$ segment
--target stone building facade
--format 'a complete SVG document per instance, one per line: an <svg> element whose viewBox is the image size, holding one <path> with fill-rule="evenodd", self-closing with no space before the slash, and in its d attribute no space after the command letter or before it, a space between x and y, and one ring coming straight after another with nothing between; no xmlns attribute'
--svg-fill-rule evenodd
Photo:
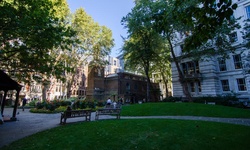
<svg viewBox="0 0 250 150"><path fill-rule="evenodd" d="M244 74L244 57L248 54L250 50L241 46L244 41L242 37L241 29L235 31L232 35L233 39L232 44L238 49L233 53L229 53L228 59L225 59L219 56L215 56L211 59L207 61L193 61L187 58L181 61L180 64L182 70L185 76L185 78L189 80L188 85L189 91L193 97L204 96L213 96L222 95L233 94L237 95L239 99L245 100L249 100L250 94L250 79L249 74ZM244 24L244 20L250 19L250 0L234 0L233 2L237 3L238 7L234 14L234 18L242 17L239 21L239 23L242 27ZM172 72L173 94L174 97L180 97L184 96L181 84L180 84L177 70L176 66L174 62L172 62ZM181 45L182 37L179 33L178 37L180 41L175 48L175 52L176 56L182 56Z"/></svg>

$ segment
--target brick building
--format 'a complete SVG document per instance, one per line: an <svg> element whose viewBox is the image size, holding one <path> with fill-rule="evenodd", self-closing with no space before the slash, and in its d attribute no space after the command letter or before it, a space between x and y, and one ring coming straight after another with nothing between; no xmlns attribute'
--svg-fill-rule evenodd
<svg viewBox="0 0 250 150"><path fill-rule="evenodd" d="M86 95L87 99L102 100L104 101L110 97L113 101L117 101L121 99L122 97L123 102L132 103L137 103L138 101L142 101L146 99L147 84L146 77L129 73L122 72L110 74L111 75L104 76L104 69L98 68L94 68L90 69L88 70L92 70L88 73L88 81ZM156 83L152 83L153 87L150 91L154 91L151 95L151 101L158 101L160 96L159 91L159 85Z"/></svg>

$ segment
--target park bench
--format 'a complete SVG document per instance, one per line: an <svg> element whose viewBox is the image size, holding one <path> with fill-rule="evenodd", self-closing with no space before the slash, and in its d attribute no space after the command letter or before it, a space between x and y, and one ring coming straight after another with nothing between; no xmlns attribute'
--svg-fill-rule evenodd
<svg viewBox="0 0 250 150"><path fill-rule="evenodd" d="M67 117L68 118L83 117L85 117L85 121L91 121L91 110L67 110L61 113L61 115L60 124L66 124Z"/></svg>
<svg viewBox="0 0 250 150"><path fill-rule="evenodd" d="M100 115L116 115L116 118L119 119L120 119L121 105L119 105L115 106L115 107L111 105L112 106L107 106L103 108L100 108L96 110L96 114L95 119L98 120Z"/></svg>

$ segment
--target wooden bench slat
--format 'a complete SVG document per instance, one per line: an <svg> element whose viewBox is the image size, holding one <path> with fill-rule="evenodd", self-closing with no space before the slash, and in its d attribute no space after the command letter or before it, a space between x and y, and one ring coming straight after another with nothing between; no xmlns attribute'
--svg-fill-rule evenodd
<svg viewBox="0 0 250 150"><path fill-rule="evenodd" d="M101 108L103 109L98 109L96 112L96 114L95 119L98 120L100 115L116 115L118 120L119 118L120 120L120 115L121 109L119 108Z"/></svg>
<svg viewBox="0 0 250 150"><path fill-rule="evenodd" d="M85 117L85 121L91 121L91 110L70 110L72 111L67 110L62 113L61 114L60 124L66 124L67 117L68 118L83 117Z"/></svg>

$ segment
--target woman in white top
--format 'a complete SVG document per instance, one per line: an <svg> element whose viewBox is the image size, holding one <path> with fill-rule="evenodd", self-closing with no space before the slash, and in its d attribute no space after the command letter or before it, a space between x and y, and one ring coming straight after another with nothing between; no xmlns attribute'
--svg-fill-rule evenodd
<svg viewBox="0 0 250 150"><path fill-rule="evenodd" d="M110 98L108 98L107 103L107 105L111 105L112 102Z"/></svg>

